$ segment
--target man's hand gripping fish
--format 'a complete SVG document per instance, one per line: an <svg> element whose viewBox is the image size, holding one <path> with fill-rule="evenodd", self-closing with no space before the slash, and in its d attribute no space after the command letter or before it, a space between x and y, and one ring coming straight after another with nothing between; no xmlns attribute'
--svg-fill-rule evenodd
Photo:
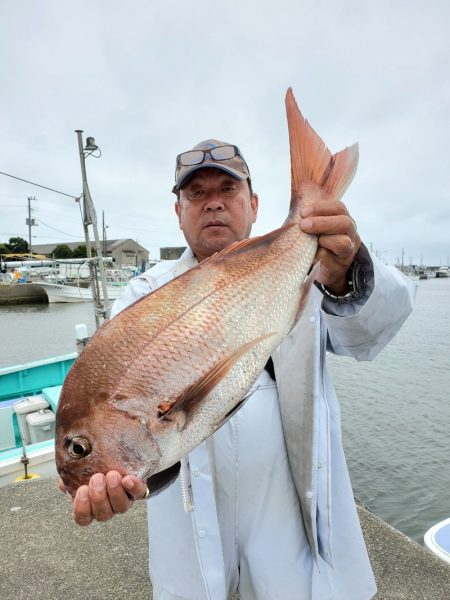
<svg viewBox="0 0 450 600"><path fill-rule="evenodd" d="M286 95L291 161L291 202L288 216L283 226L265 235L236 242L135 303L100 328L75 363L65 380L57 413L56 456L57 468L66 488L72 496L95 473L113 470L150 480L150 492L156 492L177 476L180 459L218 429L239 406L264 367L271 354L298 321L317 270L313 265L318 244L317 237L301 232L300 225L302 207L318 201L341 198L356 173L359 148L354 144L333 156L299 111L290 88Z"/></svg>

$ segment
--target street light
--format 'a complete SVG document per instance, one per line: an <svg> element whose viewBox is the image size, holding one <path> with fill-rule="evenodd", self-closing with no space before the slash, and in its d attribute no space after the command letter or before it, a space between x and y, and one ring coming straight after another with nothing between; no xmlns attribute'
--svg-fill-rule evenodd
<svg viewBox="0 0 450 600"><path fill-rule="evenodd" d="M90 155L95 151L99 149L93 137L88 137L86 141L86 146L83 150L83 141L82 136L83 130L76 130L78 142L83 185L83 222L86 244L86 250L89 261L92 283L92 293L95 309L95 317L97 329L100 325L99 314L105 319L108 306L108 298L106 276L97 225L97 220L95 210L90 193L87 181L85 158ZM98 284L96 283L95 270L92 260L92 253L88 225L92 225L94 236L97 259L103 293L103 304L98 291Z"/></svg>
<svg viewBox="0 0 450 600"><path fill-rule="evenodd" d="M95 138L93 137L88 137L87 136L86 141L85 151L89 152L90 151L94 151L98 149L98 147L95 143Z"/></svg>

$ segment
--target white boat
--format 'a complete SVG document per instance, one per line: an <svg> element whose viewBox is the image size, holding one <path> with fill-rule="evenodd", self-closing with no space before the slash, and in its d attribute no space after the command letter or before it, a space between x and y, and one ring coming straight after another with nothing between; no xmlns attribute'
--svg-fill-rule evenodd
<svg viewBox="0 0 450 600"><path fill-rule="evenodd" d="M449 277L450 275L448 267L440 267L436 272L436 277L439 278Z"/></svg>
<svg viewBox="0 0 450 600"><path fill-rule="evenodd" d="M34 284L41 287L46 292L49 303L93 302L92 289L90 286L90 279L79 277L71 279L64 277L58 269L57 273L53 272L47 273L42 277L33 281ZM125 289L130 279L138 274L138 270L134 267L124 266L118 269L107 269L105 274L107 287L108 301L117 299ZM99 285L100 298L104 297L102 287L103 286Z"/></svg>
<svg viewBox="0 0 450 600"><path fill-rule="evenodd" d="M431 527L424 535L424 542L428 549L432 551L437 556L444 561L450 564L450 518L447 518Z"/></svg>
<svg viewBox="0 0 450 600"><path fill-rule="evenodd" d="M44 289L47 295L49 303L62 303L85 302L93 302L91 287L82 287L78 285L70 285L58 283L53 283L45 281L36 281L33 285L38 285ZM108 300L114 300L118 298L124 290L128 282L127 281L109 282L107 286Z"/></svg>

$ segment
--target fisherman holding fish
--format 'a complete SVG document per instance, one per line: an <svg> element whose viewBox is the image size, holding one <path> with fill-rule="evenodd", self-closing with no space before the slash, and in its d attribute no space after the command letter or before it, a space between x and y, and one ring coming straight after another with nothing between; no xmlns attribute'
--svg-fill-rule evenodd
<svg viewBox="0 0 450 600"><path fill-rule="evenodd" d="M186 456L170 461L146 482L125 468L111 468L115 458L103 463L88 463L80 477L70 462L89 454L92 444L71 427L79 415L73 413L69 398L79 391L79 379L68 380L58 425L57 464L64 483L59 484L73 495L74 520L81 526L126 512L136 500L148 498L149 559L154 600L227 600L239 590L241 600L369 600L377 591L360 528L342 446L339 407L325 363L327 351L369 361L392 339L413 308L415 286L401 272L383 264L362 245L355 223L341 199L356 169L357 147L351 147L333 156L301 115L289 90L287 104L292 166L292 198L289 216L282 229L248 241L258 210L258 195L253 191L248 167L238 146L210 139L177 156L174 192L176 215L189 247L174 264L161 263L131 281L122 297L113 305L112 319L98 335L99 343L115 333L114 324L131 317L151 291L168 293L173 302L183 302L183 276L192 288L194 307L220 287L225 290L219 302L207 311L205 322L213 324L218 313L231 314L239 296L226 297L226 277L252 281L261 290L246 303L246 287L241 294L244 308L233 321L237 335L247 327L250 333L231 356L214 362L209 372L184 388L183 400L158 400L156 424L194 436L208 416L203 404L214 392L220 400L246 370L251 370L256 355L262 362L248 389L243 387L246 402L235 401L220 418L219 429L200 442L192 443ZM291 285L297 295L285 316L274 315L267 334L260 323L271 310L268 301L293 279L298 260L306 260L298 283ZM193 350L179 362L201 367L216 350L212 347L202 356ZM150 427L143 402L134 401L132 419L141 428ZM114 399L116 413L132 413L118 379ZM282 253L282 261L259 283L258 277ZM247 252L255 252L251 274L243 261ZM216 273L215 290L210 289L210 272ZM165 360L178 350L176 339ZM64 409L73 416L66 423ZM129 450L124 440L119 451ZM151 327L152 315L145 317Z"/></svg>

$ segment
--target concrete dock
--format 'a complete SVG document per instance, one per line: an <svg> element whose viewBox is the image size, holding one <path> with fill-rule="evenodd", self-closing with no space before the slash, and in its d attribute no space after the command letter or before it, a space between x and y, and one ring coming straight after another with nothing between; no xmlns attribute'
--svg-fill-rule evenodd
<svg viewBox="0 0 450 600"><path fill-rule="evenodd" d="M0 599L11 600L124 600L150 600L151 592L147 574L148 549L146 515L146 504L138 501L129 512L106 523L96 523L86 528L77 527L71 519L71 507L68 498L58 490L55 479L39 479L0 488L0 546L2 557L0 564ZM362 507L358 507L359 514L379 590L374 600L450 600L450 566L436 558L431 553L391 527ZM282 598L272 600L292 600Z"/></svg>
<svg viewBox="0 0 450 600"><path fill-rule="evenodd" d="M48 302L48 298L44 289L40 286L34 283L2 284L0 286L0 306L23 304L39 304Z"/></svg>

